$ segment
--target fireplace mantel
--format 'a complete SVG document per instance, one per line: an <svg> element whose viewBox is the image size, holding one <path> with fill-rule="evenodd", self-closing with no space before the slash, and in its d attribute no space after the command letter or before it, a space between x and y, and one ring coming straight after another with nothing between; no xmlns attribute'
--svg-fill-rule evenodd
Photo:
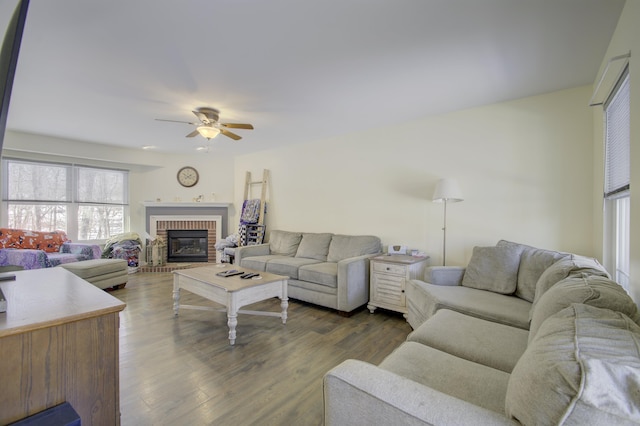
<svg viewBox="0 0 640 426"><path fill-rule="evenodd" d="M145 201L141 203L145 208L146 228L146 232L150 234L150 220L151 216L165 215L176 216L221 216L221 225L218 230L218 238L225 238L228 234L228 228L229 208L233 207L232 203L214 202L167 202Z"/></svg>
<svg viewBox="0 0 640 426"><path fill-rule="evenodd" d="M172 208L176 207L199 208L229 208L233 203L207 202L165 202L145 201L141 203L145 207L165 207Z"/></svg>

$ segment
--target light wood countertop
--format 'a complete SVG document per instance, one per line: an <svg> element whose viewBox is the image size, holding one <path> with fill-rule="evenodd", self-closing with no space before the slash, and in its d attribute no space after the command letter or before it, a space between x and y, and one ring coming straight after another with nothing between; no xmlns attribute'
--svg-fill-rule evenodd
<svg viewBox="0 0 640 426"><path fill-rule="evenodd" d="M126 304L102 290L85 281L63 268L54 267L41 269L10 272L16 276L15 281L1 281L0 285L7 301L7 311L0 314L0 337L8 336L80 320L123 310Z"/></svg>

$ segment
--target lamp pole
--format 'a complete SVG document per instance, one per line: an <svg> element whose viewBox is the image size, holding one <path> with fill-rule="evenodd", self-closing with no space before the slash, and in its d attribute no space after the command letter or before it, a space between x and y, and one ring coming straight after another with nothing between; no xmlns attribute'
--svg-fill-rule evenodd
<svg viewBox="0 0 640 426"><path fill-rule="evenodd" d="M447 206L448 202L458 202L463 201L462 194L456 180L448 178L438 180L432 199L433 202L440 202L444 203L443 236L443 266L446 266L446 239L447 217Z"/></svg>
<svg viewBox="0 0 640 426"><path fill-rule="evenodd" d="M443 266L446 266L446 240L447 208L447 201L446 197L443 201L444 205L444 219L443 226L442 231L443 229Z"/></svg>

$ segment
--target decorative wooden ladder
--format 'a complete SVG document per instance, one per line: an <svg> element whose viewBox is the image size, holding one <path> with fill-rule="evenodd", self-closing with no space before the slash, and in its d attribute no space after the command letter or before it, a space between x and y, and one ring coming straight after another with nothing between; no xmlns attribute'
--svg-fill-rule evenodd
<svg viewBox="0 0 640 426"><path fill-rule="evenodd" d="M240 236L238 244L240 246L260 244L263 242L265 233L264 217L266 212L266 195L268 184L269 170L264 168L263 173L262 180L252 181L251 176L251 172L246 171L244 194L244 201L250 200L251 193L254 186L260 185L260 199L258 220L257 224L240 224L239 232Z"/></svg>

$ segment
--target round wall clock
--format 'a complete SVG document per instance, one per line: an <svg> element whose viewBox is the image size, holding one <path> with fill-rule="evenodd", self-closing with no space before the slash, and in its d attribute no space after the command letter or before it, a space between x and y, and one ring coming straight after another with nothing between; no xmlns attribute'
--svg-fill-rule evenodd
<svg viewBox="0 0 640 426"><path fill-rule="evenodd" d="M199 174L195 168L189 166L185 166L180 169L177 174L177 179L180 184L185 187L191 187L195 186L198 182L199 178Z"/></svg>

